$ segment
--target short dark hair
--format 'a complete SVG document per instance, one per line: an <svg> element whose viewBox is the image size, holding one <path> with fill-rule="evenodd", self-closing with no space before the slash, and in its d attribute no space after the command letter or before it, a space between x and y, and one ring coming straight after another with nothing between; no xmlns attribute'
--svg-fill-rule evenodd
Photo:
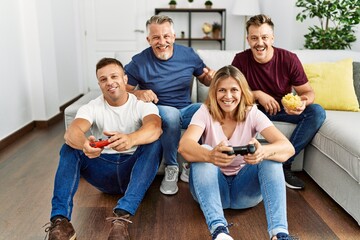
<svg viewBox="0 0 360 240"><path fill-rule="evenodd" d="M274 24L271 19L271 18L263 14L259 14L252 17L247 21L246 25L246 29L247 33L250 26L261 26L263 24L268 24L273 30L274 28Z"/></svg>
<svg viewBox="0 0 360 240"><path fill-rule="evenodd" d="M96 65L96 74L98 70L108 65L113 64L117 65L122 69L124 69L123 64L118 60L114 58L102 58Z"/></svg>

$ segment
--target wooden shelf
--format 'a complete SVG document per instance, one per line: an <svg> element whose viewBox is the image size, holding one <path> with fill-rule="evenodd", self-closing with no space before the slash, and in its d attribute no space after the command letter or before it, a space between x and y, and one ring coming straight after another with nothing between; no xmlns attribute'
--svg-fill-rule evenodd
<svg viewBox="0 0 360 240"><path fill-rule="evenodd" d="M216 12L221 13L226 11L226 9L224 8L213 8L209 9L203 8L168 8L156 8L155 10L155 14L157 14L161 12Z"/></svg>
<svg viewBox="0 0 360 240"><path fill-rule="evenodd" d="M183 41L187 41L189 47L192 47L192 43L195 42L206 41L211 42L219 42L220 44L220 49L225 51L226 47L226 9L224 8L213 8L209 9L203 8L155 8L155 14L157 15L162 12L175 13L187 13L188 23L188 27L189 37L187 38L176 38L176 40ZM195 13L219 13L221 18L221 28L222 26L221 35L223 37L214 39L215 38L193 38L192 35L191 31L192 23L192 14L194 14Z"/></svg>

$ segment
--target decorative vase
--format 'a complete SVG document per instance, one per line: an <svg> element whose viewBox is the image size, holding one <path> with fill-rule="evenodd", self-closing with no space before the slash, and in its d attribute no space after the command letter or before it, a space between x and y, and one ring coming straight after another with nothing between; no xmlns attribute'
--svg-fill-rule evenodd
<svg viewBox="0 0 360 240"><path fill-rule="evenodd" d="M221 37L221 30L219 29L213 29L212 36L214 39L220 39Z"/></svg>

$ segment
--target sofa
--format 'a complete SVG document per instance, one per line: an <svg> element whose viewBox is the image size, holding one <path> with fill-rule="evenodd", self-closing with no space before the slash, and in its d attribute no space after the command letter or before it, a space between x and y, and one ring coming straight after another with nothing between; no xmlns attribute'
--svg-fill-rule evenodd
<svg viewBox="0 0 360 240"><path fill-rule="evenodd" d="M316 80L310 81L317 95L317 91L327 94L328 88L339 84L335 94L328 96L323 103L326 107L326 111L327 117L324 123L309 145L296 158L292 167L294 171L300 171L305 170L314 181L330 196L341 206L360 224L360 112L358 112L360 101L360 52L343 50L293 50L297 55L307 71L310 72L308 77ZM234 56L240 51L234 50L197 50L198 54L204 61L207 66L215 70L225 65L230 65ZM85 103L101 94L100 90L92 90L64 110L66 128L73 119L78 108ZM345 75L349 78L347 71L343 78L342 72L334 67L343 64L337 61L349 58L354 62L351 62L351 82L352 86L344 86L340 84ZM203 102L207 96L208 88L196 80L194 80L192 86L192 102ZM296 125L290 123L274 122L275 126L277 127L289 138ZM351 104L346 102L343 104L344 110L337 106L327 106L327 102L341 102L338 98L347 98L352 97ZM317 81L320 75L328 76L329 79L340 74L341 78L335 79L336 83L326 80L325 82ZM327 66L327 68L317 66L319 62L323 63L336 64ZM180 165L184 162L183 158L178 154L178 161ZM164 169L163 162L159 169L159 174L162 174ZM340 92L346 89L346 96L341 96ZM352 104L355 105L349 110L345 109ZM330 69L325 72L324 69Z"/></svg>

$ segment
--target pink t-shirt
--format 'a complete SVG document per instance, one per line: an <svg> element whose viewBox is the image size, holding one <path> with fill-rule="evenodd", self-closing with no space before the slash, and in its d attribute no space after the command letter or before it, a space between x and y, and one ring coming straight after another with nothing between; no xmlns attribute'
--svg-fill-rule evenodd
<svg viewBox="0 0 360 240"><path fill-rule="evenodd" d="M196 125L204 129L204 131L201 140L202 140L202 144L206 144L212 147L214 147L222 141L226 140L230 146L238 146L247 145L251 138L255 137L256 133L262 131L268 127L273 126L273 123L254 105L248 113L245 121L238 123L230 139L227 139L223 131L220 123L212 118L206 106L204 103L194 115L191 120L190 125ZM220 169L226 175L236 175L245 164L246 164L241 155L237 155L232 163L228 166Z"/></svg>

